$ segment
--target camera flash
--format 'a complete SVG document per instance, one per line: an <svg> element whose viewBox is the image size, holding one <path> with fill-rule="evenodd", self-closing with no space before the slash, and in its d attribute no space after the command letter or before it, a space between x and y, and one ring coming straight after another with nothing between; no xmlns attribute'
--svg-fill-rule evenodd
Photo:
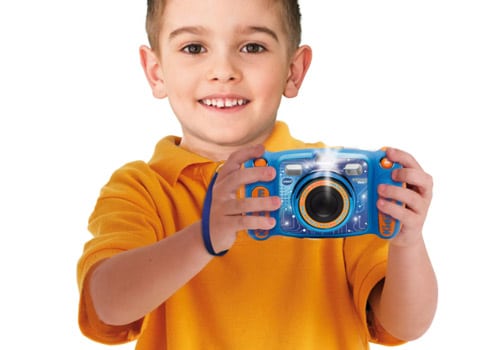
<svg viewBox="0 0 500 350"><path fill-rule="evenodd" d="M300 164L287 164L285 168L285 171L286 175L291 176L300 176L302 173L302 165Z"/></svg>
<svg viewBox="0 0 500 350"><path fill-rule="evenodd" d="M357 176L362 174L363 170L361 164L355 163L349 163L345 165L344 170L347 175L352 176Z"/></svg>

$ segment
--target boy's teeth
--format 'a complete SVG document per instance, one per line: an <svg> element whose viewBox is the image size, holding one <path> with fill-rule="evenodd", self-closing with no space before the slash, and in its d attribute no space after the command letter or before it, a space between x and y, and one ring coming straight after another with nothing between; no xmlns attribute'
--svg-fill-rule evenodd
<svg viewBox="0 0 500 350"><path fill-rule="evenodd" d="M224 99L220 98L222 99L203 99L202 101L205 105L212 106L219 108L226 108L233 107L238 105L239 106L246 104L246 100L242 99Z"/></svg>

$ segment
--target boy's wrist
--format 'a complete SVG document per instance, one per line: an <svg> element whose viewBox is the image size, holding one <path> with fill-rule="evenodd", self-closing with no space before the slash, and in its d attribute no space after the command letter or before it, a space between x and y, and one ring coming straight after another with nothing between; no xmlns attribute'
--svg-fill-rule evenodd
<svg viewBox="0 0 500 350"><path fill-rule="evenodd" d="M215 173L208 187L202 210L202 215L201 226L202 236L205 248L210 255L217 256L222 256L226 254L229 250L223 250L219 252L216 252L212 244L210 230L210 217L212 200L212 196L213 186L217 178L218 173Z"/></svg>
<svg viewBox="0 0 500 350"><path fill-rule="evenodd" d="M423 235L421 231L419 232L410 232L402 231L395 237L390 241L390 245L393 247L403 248L407 248L420 245L420 244L424 244L423 239Z"/></svg>

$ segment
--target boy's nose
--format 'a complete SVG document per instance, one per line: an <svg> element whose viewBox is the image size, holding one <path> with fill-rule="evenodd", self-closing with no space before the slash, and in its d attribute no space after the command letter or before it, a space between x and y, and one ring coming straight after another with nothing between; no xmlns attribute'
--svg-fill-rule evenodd
<svg viewBox="0 0 500 350"><path fill-rule="evenodd" d="M208 69L207 77L210 81L227 82L231 82L238 81L241 77L241 73L234 61L234 59L230 57L225 56L225 57L218 56L217 58L214 57L213 61L209 70Z"/></svg>

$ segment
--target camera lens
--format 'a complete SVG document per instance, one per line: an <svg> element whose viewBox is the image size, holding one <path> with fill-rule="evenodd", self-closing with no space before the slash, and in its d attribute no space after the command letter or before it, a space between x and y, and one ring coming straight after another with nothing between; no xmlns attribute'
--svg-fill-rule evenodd
<svg viewBox="0 0 500 350"><path fill-rule="evenodd" d="M343 199L339 192L332 187L322 186L313 189L308 195L305 202L305 207L306 211L311 218L318 222L325 223L333 221L339 216L343 209Z"/></svg>
<svg viewBox="0 0 500 350"><path fill-rule="evenodd" d="M298 209L301 217L312 229L327 230L335 228L344 222L350 211L350 197L349 192L342 183L342 182L330 177L323 177L319 178L315 178L305 183L298 193Z"/></svg>

